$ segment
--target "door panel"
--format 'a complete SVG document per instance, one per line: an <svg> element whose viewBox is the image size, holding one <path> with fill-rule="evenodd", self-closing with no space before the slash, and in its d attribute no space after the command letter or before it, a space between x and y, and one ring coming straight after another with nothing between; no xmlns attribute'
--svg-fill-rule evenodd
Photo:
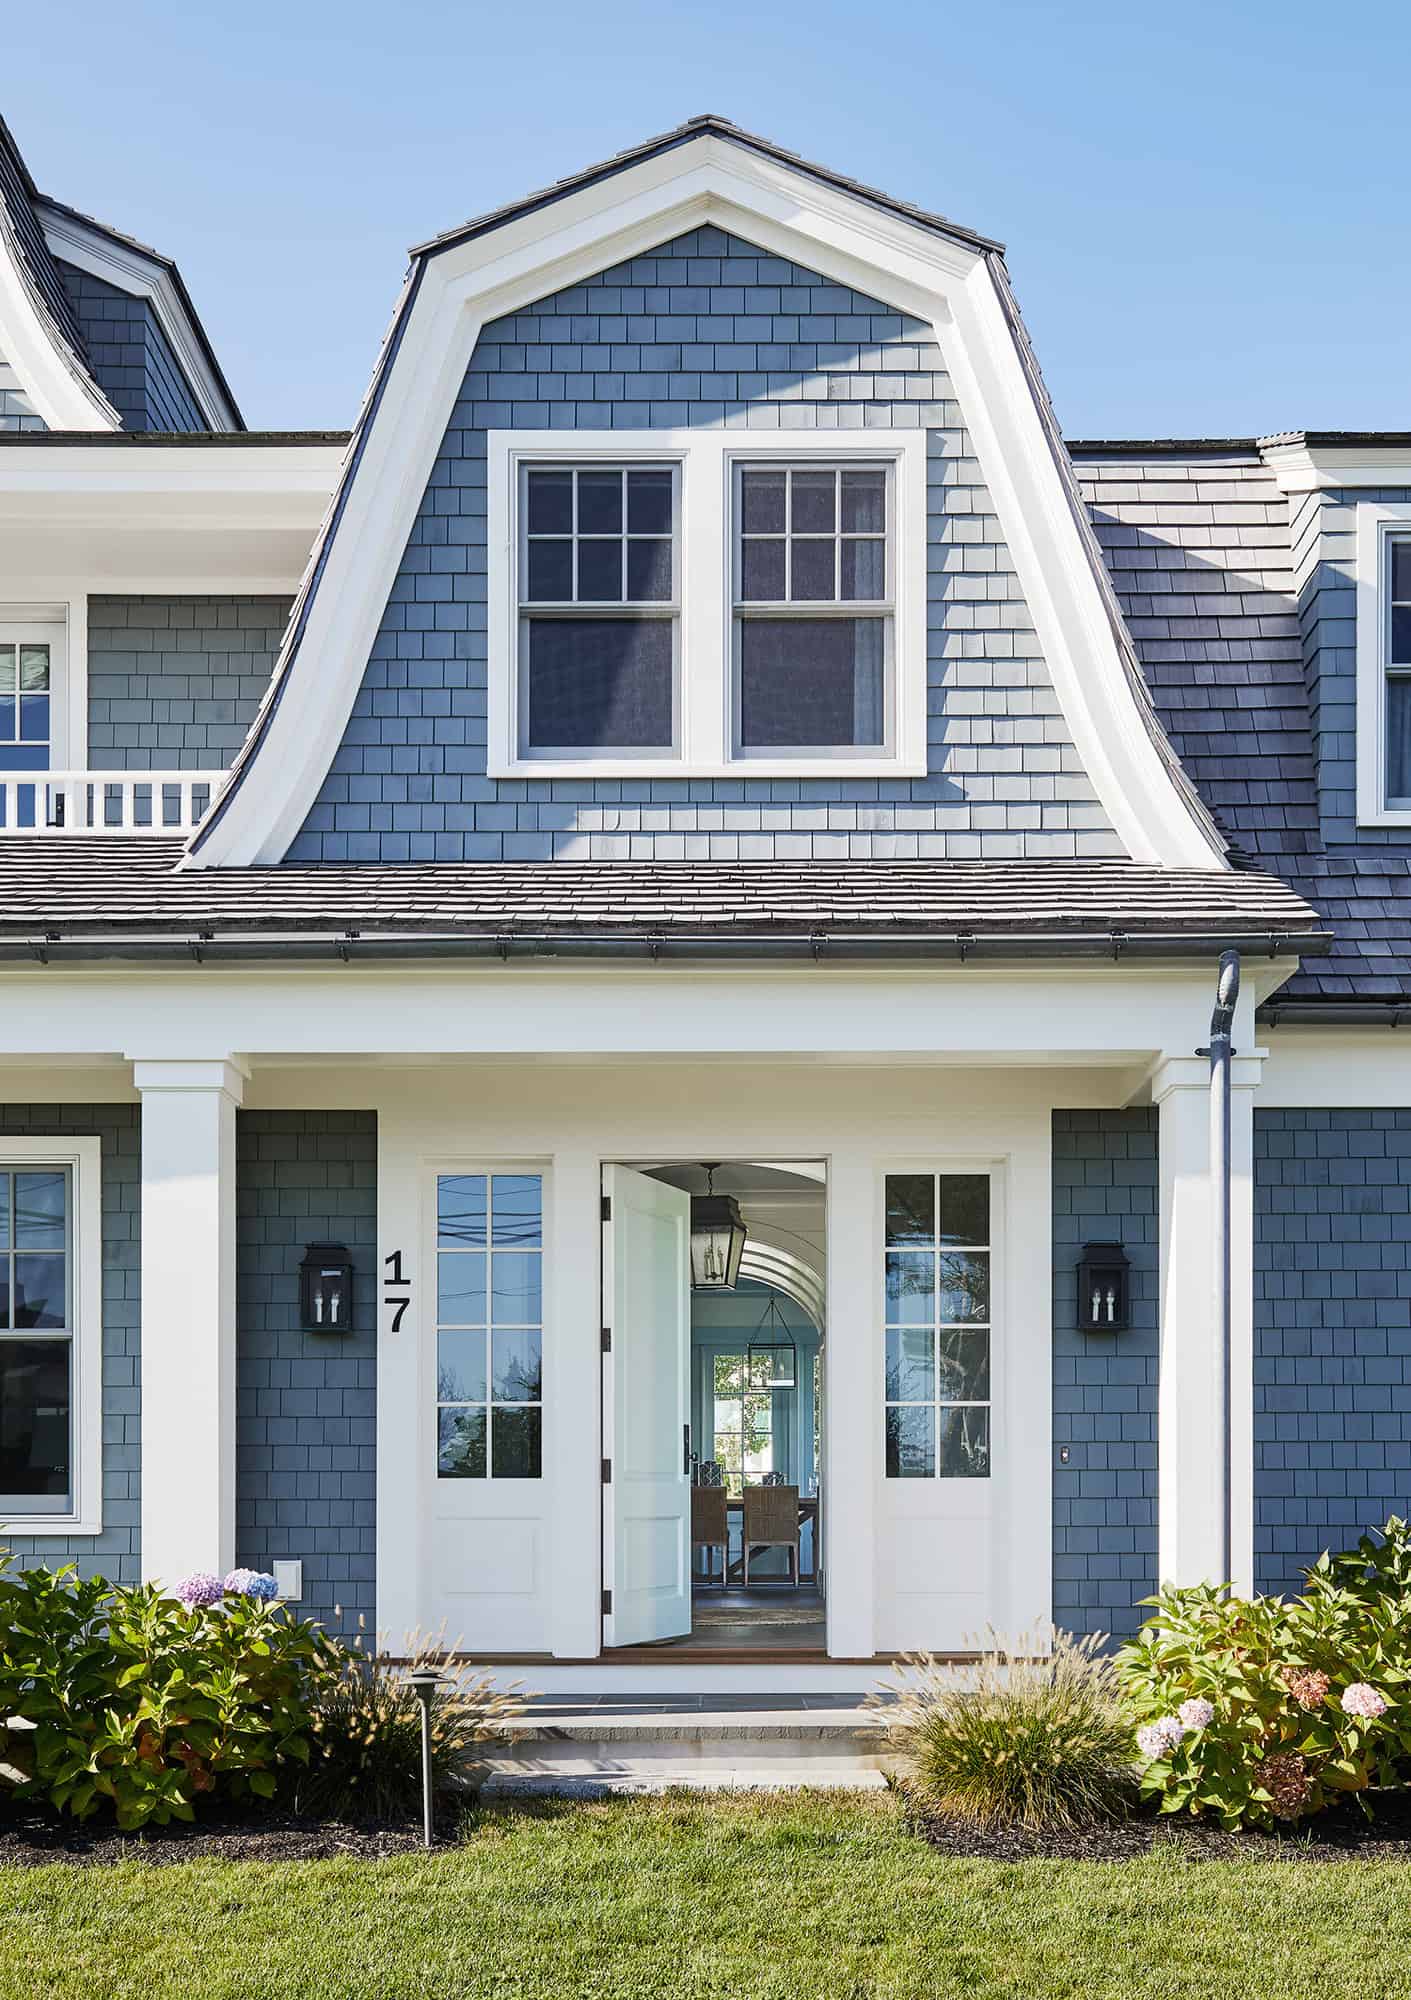
<svg viewBox="0 0 1411 2000"><path fill-rule="evenodd" d="M607 1290L612 1338L606 1398L612 1478L606 1492L607 1568L613 1608L607 1620L606 1643L621 1647L690 1633L690 1485L687 1465L690 1377L690 1195L627 1168L606 1168L603 1183L612 1205L606 1245Z"/></svg>

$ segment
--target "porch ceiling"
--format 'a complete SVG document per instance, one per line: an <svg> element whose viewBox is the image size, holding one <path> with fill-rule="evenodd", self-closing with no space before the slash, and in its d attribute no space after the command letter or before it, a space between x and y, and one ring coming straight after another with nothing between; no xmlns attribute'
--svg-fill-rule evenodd
<svg viewBox="0 0 1411 2000"><path fill-rule="evenodd" d="M363 958L407 952L513 956L771 956L859 957L1199 956L1226 945L1285 954L1322 952L1328 943L1315 910L1286 885L1265 873L1161 868L1114 860L1059 862L481 863L266 867L178 872L182 843L161 838L69 837L0 837L0 957L228 954L267 959L293 954Z"/></svg>

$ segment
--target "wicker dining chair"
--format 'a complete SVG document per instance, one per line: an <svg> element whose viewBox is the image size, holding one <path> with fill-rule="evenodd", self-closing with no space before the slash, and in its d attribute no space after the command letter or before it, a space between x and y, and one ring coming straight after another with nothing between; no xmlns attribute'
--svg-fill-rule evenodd
<svg viewBox="0 0 1411 2000"><path fill-rule="evenodd" d="M729 1533L726 1488L722 1485L696 1485L691 1488L691 1533L693 1554L698 1547L705 1550L705 1580L709 1582L711 1574L710 1549L720 1547L722 1556L721 1589L725 1589L728 1579L729 1557Z"/></svg>
<svg viewBox="0 0 1411 2000"><path fill-rule="evenodd" d="M746 1485L743 1494L743 1581L748 1588L751 1548L783 1547L791 1551L792 1584L797 1589L800 1583L800 1552L799 1488L795 1485Z"/></svg>

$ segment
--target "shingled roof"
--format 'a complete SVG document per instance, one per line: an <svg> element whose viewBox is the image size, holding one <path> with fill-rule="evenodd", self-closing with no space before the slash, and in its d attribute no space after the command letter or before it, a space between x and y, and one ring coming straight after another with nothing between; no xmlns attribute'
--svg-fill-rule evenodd
<svg viewBox="0 0 1411 2000"><path fill-rule="evenodd" d="M1411 1002L1411 844L1362 846L1328 840L1318 812L1315 742L1305 672L1288 501L1252 439L1116 445L1088 442L1070 446L1078 477L1158 712L1181 759L1236 853L1281 876L1322 913L1333 937L1329 954L1303 968L1277 996L1280 1009L1323 1004L1373 1006Z"/></svg>
<svg viewBox="0 0 1411 2000"><path fill-rule="evenodd" d="M626 952L647 957L727 950L744 956L786 952L819 957L883 949L895 956L1201 956L1227 945L1272 952L1320 950L1323 941L1313 911L1286 886L1264 873L1161 869L1127 862L634 864L600 863L293 866L179 872L180 843L159 838L0 838L0 956L126 955L138 945L155 952L244 945L266 957L291 948L368 953L397 939L426 948L539 955Z"/></svg>

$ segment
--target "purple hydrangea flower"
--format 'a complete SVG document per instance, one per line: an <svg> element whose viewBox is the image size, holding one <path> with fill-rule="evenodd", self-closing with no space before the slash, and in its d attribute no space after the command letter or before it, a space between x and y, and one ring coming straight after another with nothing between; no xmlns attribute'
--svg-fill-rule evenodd
<svg viewBox="0 0 1411 2000"><path fill-rule="evenodd" d="M210 1572L197 1571L182 1579L175 1587L175 1597L188 1609L209 1606L220 1602L224 1594L224 1583L220 1577Z"/></svg>
<svg viewBox="0 0 1411 2000"><path fill-rule="evenodd" d="M1178 1748L1186 1733L1186 1726L1176 1716L1166 1716L1139 1729L1136 1738L1139 1749L1148 1760L1157 1761Z"/></svg>
<svg viewBox="0 0 1411 2000"><path fill-rule="evenodd" d="M1177 1712L1179 1721L1189 1731L1201 1731L1213 1722L1215 1715L1214 1705L1208 1700L1202 1697L1193 1697L1182 1703Z"/></svg>
<svg viewBox="0 0 1411 2000"><path fill-rule="evenodd" d="M1345 1713L1361 1718L1376 1719L1385 1713L1388 1705L1386 1700L1375 1688L1365 1683L1354 1683L1348 1687L1341 1697L1341 1706Z"/></svg>
<svg viewBox="0 0 1411 2000"><path fill-rule="evenodd" d="M234 1569L225 1576L223 1588L226 1593L240 1595L268 1602L277 1596L278 1588L275 1577L271 1574L243 1567Z"/></svg>

